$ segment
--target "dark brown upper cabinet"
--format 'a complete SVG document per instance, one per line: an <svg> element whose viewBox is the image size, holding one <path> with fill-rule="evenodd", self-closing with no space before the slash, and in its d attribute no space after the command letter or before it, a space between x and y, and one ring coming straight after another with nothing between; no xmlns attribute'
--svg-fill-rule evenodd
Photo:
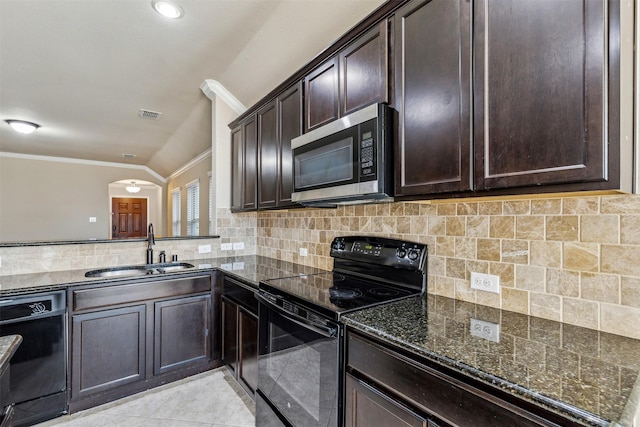
<svg viewBox="0 0 640 427"><path fill-rule="evenodd" d="M399 134L396 150L396 196L421 196L442 193L483 194L493 190L498 194L536 191L566 191L616 188L619 184L619 89L616 84L619 59L615 53L620 20L615 12L618 2L573 0L558 2L512 0L496 1L470 0L448 1L414 0L395 13L395 43L396 107L399 112Z"/></svg>
<svg viewBox="0 0 640 427"><path fill-rule="evenodd" d="M340 117L367 106L379 102L388 102L389 98L388 82L389 66L389 53L388 20L383 21L351 44L339 54L339 79Z"/></svg>
<svg viewBox="0 0 640 427"><path fill-rule="evenodd" d="M472 186L471 165L470 78L470 5L468 1L422 1L411 1L395 13L395 102L399 124L395 158L396 196L406 196L470 190Z"/></svg>
<svg viewBox="0 0 640 427"><path fill-rule="evenodd" d="M616 138L609 139L607 132L607 95L608 35L607 9L618 4L602 0L565 0L558 2L507 0L498 2L479 0L475 3L474 28L474 133L476 168L475 179L477 190L538 185L604 181L608 179L608 143L617 144ZM613 119L609 124L615 130L619 125ZM616 30L618 23L612 22L612 29Z"/></svg>
<svg viewBox="0 0 640 427"><path fill-rule="evenodd" d="M252 114L244 119L240 124L231 131L232 156L231 185L231 211L248 211L257 209L257 165L258 152L257 129L257 121L256 114Z"/></svg>
<svg viewBox="0 0 640 427"><path fill-rule="evenodd" d="M388 83L389 69L389 47L388 22L386 18L364 34L357 38L337 54L326 61L305 77L305 131L309 131L368 105L379 102L389 102L389 87Z"/></svg>
<svg viewBox="0 0 640 427"><path fill-rule="evenodd" d="M258 209L288 207L295 205L291 200L291 194L293 189L291 140L302 134L302 83L300 82L285 91L258 111Z"/></svg>

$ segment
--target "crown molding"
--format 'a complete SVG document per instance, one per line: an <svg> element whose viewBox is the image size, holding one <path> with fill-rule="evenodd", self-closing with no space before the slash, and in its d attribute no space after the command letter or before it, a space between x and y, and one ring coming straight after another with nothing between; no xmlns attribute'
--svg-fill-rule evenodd
<svg viewBox="0 0 640 427"><path fill-rule="evenodd" d="M201 91L212 101L218 96L224 101L239 115L245 112L248 109L241 102L218 81L210 79L205 79L200 87Z"/></svg>
<svg viewBox="0 0 640 427"><path fill-rule="evenodd" d="M175 171L166 177L167 181L172 179L204 160L212 157L212 149L210 148L199 155Z"/></svg>
<svg viewBox="0 0 640 427"><path fill-rule="evenodd" d="M123 163L99 161L81 159L60 157L24 154L20 153L0 152L0 157L23 159L41 161L47 161L61 163L70 163L97 166L122 168L129 169L136 169L144 171L148 173L163 183L167 183L167 179L145 165L135 165Z"/></svg>

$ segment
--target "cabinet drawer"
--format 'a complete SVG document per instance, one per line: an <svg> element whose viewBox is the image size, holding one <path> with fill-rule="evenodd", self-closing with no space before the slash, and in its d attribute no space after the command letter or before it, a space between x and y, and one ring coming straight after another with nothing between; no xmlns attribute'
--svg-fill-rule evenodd
<svg viewBox="0 0 640 427"><path fill-rule="evenodd" d="M367 340L357 335L348 333L348 355L347 364L350 371L355 375L361 374L379 385L381 389L389 392L414 407L447 423L458 426L510 426L514 427L531 426L552 426L556 425L511 403L500 399L482 390L477 389L430 367L420 364L376 343Z"/></svg>
<svg viewBox="0 0 640 427"><path fill-rule="evenodd" d="M99 308L148 300L157 299L211 291L211 277L208 275L196 277L138 283L134 283L123 285L115 285L97 288L74 290L72 296L73 310L76 311Z"/></svg>

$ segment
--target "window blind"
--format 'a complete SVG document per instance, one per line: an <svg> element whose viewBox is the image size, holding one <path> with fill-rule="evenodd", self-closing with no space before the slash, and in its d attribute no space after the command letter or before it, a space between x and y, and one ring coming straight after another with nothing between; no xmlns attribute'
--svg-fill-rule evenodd
<svg viewBox="0 0 640 427"><path fill-rule="evenodd" d="M171 191L172 209L172 236L180 236L181 224L181 203L180 188L177 188Z"/></svg>
<svg viewBox="0 0 640 427"><path fill-rule="evenodd" d="M187 193L187 236L199 236L199 181L197 180L186 185Z"/></svg>

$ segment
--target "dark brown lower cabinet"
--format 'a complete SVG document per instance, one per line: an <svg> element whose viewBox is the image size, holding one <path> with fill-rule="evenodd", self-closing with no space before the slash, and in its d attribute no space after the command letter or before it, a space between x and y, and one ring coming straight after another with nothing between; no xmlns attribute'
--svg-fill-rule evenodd
<svg viewBox="0 0 640 427"><path fill-rule="evenodd" d="M70 289L71 335L70 373L71 377L70 411L75 412L218 366L219 362L212 360L212 276L203 276L157 281L132 282L127 284Z"/></svg>
<svg viewBox="0 0 640 427"><path fill-rule="evenodd" d="M222 360L227 365L241 385L253 397L257 388L258 374L257 366L258 360L258 328L257 301L254 297L254 291L250 286L225 276L223 283L222 300Z"/></svg>
<svg viewBox="0 0 640 427"><path fill-rule="evenodd" d="M492 426L509 427L542 426L575 426L579 425L559 415L533 405L515 396L462 377L457 377L454 372L449 373L445 368L367 336L348 330L347 335L347 358L345 398L345 425L353 427L383 425L387 427L402 426L452 426L463 427Z"/></svg>

